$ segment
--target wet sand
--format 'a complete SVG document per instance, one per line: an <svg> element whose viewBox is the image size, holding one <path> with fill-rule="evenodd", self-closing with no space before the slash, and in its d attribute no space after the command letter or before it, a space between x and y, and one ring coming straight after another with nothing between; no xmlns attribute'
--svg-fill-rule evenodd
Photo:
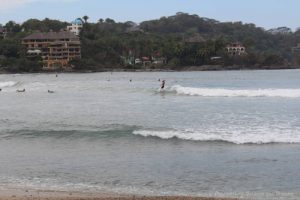
<svg viewBox="0 0 300 200"><path fill-rule="evenodd" d="M107 194L103 193L99 194L91 193L67 192L63 191L39 190L30 190L8 189L0 189L0 200L238 200L233 198L223 198L203 197L199 197L177 196L133 196L129 195L111 194Z"/></svg>

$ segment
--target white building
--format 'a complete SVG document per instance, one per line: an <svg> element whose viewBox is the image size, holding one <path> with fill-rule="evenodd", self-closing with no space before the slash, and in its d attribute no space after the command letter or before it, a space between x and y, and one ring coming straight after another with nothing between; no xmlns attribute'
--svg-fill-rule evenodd
<svg viewBox="0 0 300 200"><path fill-rule="evenodd" d="M72 22L72 25L68 26L67 25L67 30L73 33L78 36L79 36L81 29L82 31L83 25L83 21L79 18L78 18Z"/></svg>
<svg viewBox="0 0 300 200"><path fill-rule="evenodd" d="M231 43L233 44L227 45L226 49L228 54L231 55L239 55L237 56L244 55L246 53L246 49L242 44L238 43Z"/></svg>

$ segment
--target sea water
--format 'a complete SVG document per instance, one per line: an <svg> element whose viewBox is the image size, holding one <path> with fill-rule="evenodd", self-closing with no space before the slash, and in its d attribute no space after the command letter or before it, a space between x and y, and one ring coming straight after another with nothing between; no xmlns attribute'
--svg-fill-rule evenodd
<svg viewBox="0 0 300 200"><path fill-rule="evenodd" d="M86 74L48 74L0 75L0 161L0 189L8 187L70 191L151 195L180 195L242 197L254 199L300 199L300 70L286 70L284 71L235 71L213 72L157 72L119 73L115 72ZM166 88L160 91L161 80L166 80ZM26 88L26 92L17 94L16 90ZM55 93L47 93L48 89Z"/></svg>

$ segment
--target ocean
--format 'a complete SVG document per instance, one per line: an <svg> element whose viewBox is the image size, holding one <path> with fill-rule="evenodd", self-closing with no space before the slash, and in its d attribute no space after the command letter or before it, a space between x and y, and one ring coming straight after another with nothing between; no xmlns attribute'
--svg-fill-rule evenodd
<svg viewBox="0 0 300 200"><path fill-rule="evenodd" d="M45 189L49 190L149 195L179 195L221 197L234 197L256 199L300 199L300 70L261 71L176 72L115 72L84 74L42 74L28 74L0 75L0 162L0 190L6 188ZM166 80L166 87L163 91L159 89L161 80ZM15 92L26 88L24 93ZM47 93L48 89L55 93Z"/></svg>

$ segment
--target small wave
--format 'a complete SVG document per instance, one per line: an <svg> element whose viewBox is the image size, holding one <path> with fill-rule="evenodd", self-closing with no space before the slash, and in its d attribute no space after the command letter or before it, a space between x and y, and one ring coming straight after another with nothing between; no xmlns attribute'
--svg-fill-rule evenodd
<svg viewBox="0 0 300 200"><path fill-rule="evenodd" d="M0 82L0 88L12 87L18 84L17 82L12 81L8 81L6 82Z"/></svg>
<svg viewBox="0 0 300 200"><path fill-rule="evenodd" d="M300 89L249 89L241 90L235 89L213 88L199 88L187 87L183 87L179 85L175 85L168 89L169 92L175 92L176 94L183 95L197 96L212 97L274 97L295 98L299 98L300 96Z"/></svg>
<svg viewBox="0 0 300 200"><path fill-rule="evenodd" d="M185 140L195 141L210 142L225 142L237 144L263 144L280 143L293 144L300 143L300 132L291 132L283 133L279 131L268 133L242 133L238 132L228 133L221 132L211 133L203 133L200 131L192 131L186 130L182 131L174 130L164 131L142 130L137 130L133 132L133 134L147 137L155 137L163 139L171 139L175 138Z"/></svg>
<svg viewBox="0 0 300 200"><path fill-rule="evenodd" d="M136 126L130 126L124 125L112 124L110 125L105 125L98 127L93 127L80 129L82 128L74 129L69 129L67 128L42 130L34 129L30 129L12 130L14 131L8 130L2 130L0 133L0 140L2 139L25 138L29 139L40 138L46 138L69 139L77 139L90 138L94 139L109 138L114 138L132 136L133 131L140 129Z"/></svg>

